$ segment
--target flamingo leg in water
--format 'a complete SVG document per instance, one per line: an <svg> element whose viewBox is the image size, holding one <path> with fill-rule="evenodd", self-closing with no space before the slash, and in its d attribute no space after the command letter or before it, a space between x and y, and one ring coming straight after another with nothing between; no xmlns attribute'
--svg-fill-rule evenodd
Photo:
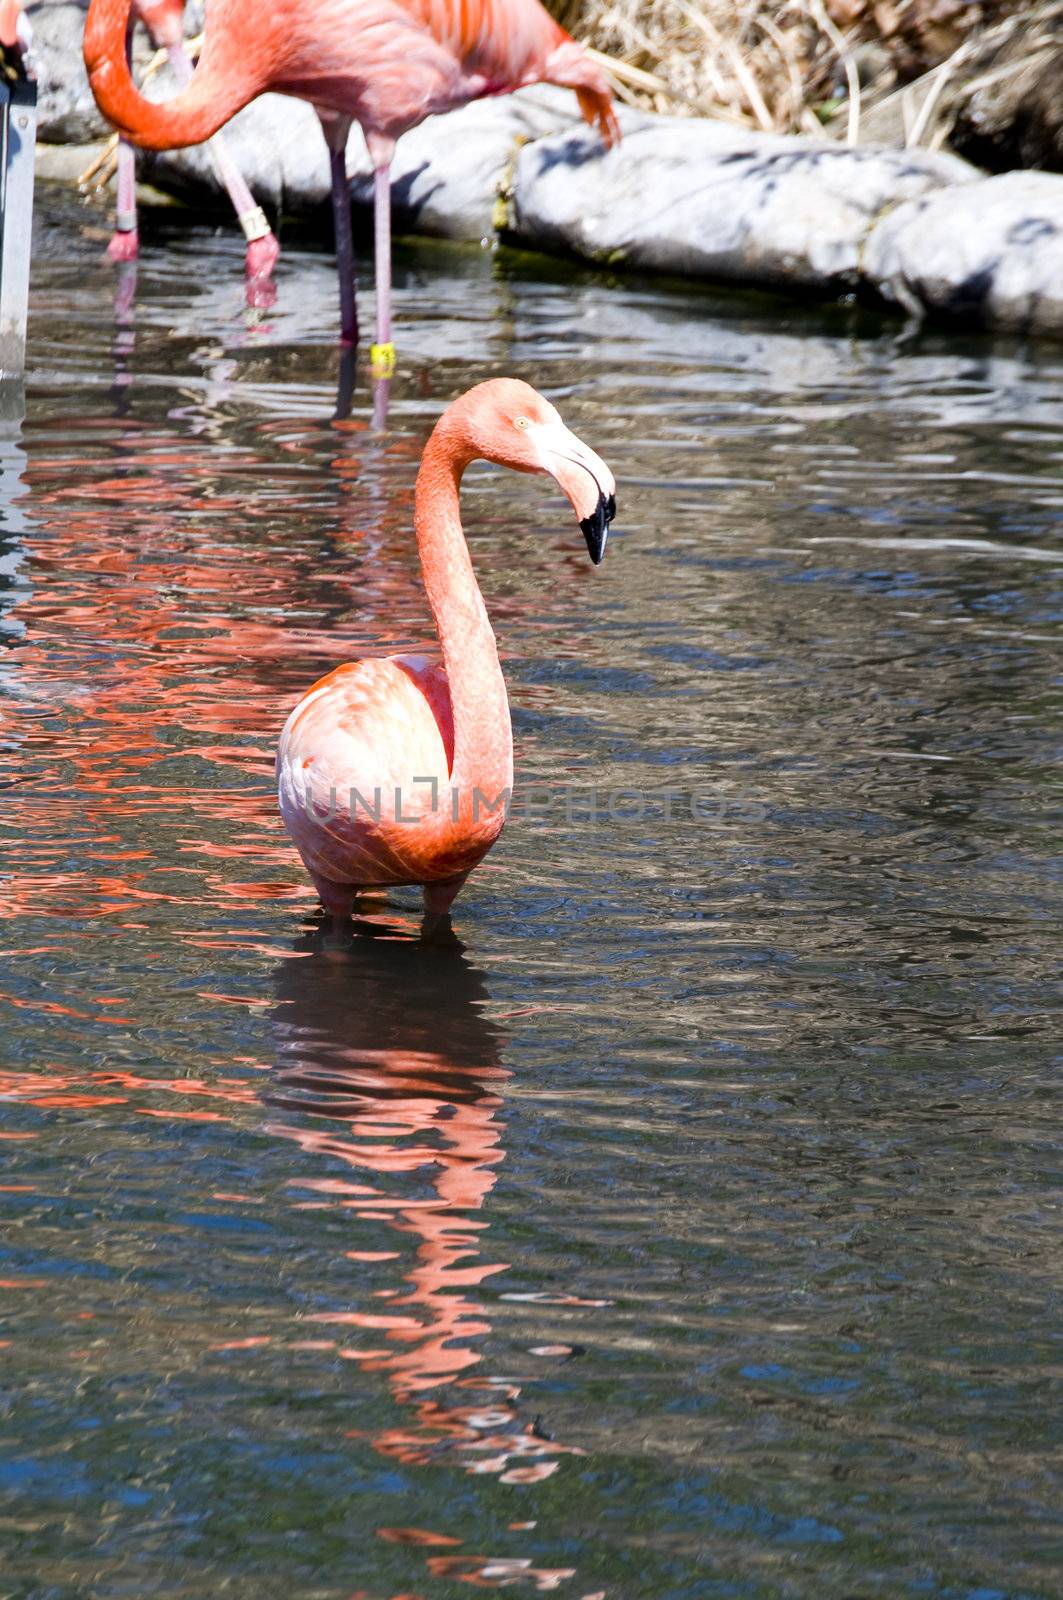
<svg viewBox="0 0 1063 1600"><path fill-rule="evenodd" d="M341 341L355 346L358 341L358 324L356 302L356 287L351 220L350 188L346 171L345 144L339 149L330 148L331 185L340 304Z"/></svg>
<svg viewBox="0 0 1063 1600"><path fill-rule="evenodd" d="M420 931L422 941L429 944L452 945L459 942L454 932L450 914L451 904L468 876L467 872L452 880L424 885L424 911Z"/></svg>
<svg viewBox="0 0 1063 1600"><path fill-rule="evenodd" d="M391 378L376 378L373 383L373 427L378 431L383 431L386 427L388 418Z"/></svg>
<svg viewBox="0 0 1063 1600"><path fill-rule="evenodd" d="M426 921L447 915L454 900L469 876L468 871L449 879L440 880L425 884L423 888Z"/></svg>
<svg viewBox="0 0 1063 1600"><path fill-rule="evenodd" d="M394 372L395 352L391 337L391 219L390 162L376 165L374 192L375 292L376 339L370 350L371 371L378 379L389 379Z"/></svg>
<svg viewBox="0 0 1063 1600"><path fill-rule="evenodd" d="M246 182L231 156L222 135L218 134L210 142L212 156L219 174L229 194L247 240L246 271L248 279L265 279L269 277L279 256L279 246L262 209L255 200Z"/></svg>
<svg viewBox="0 0 1063 1600"><path fill-rule="evenodd" d="M357 886L335 882L326 878L315 875L314 881L324 912L341 921L347 919L351 916L361 891Z"/></svg>
<svg viewBox="0 0 1063 1600"><path fill-rule="evenodd" d="M345 420L350 417L356 380L356 352L351 346L341 347L337 390L336 405L332 420Z"/></svg>
<svg viewBox="0 0 1063 1600"><path fill-rule="evenodd" d="M124 139L120 139L118 147L118 190L116 220L116 228L108 247L107 255L113 262L126 262L136 259L139 246L136 201L135 153L133 147Z"/></svg>

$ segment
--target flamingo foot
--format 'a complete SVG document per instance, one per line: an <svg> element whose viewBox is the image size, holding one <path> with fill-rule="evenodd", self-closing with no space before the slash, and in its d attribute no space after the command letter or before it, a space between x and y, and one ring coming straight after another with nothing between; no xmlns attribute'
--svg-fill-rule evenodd
<svg viewBox="0 0 1063 1600"><path fill-rule="evenodd" d="M351 917L359 892L358 886L341 883L313 874L313 880L325 912L334 918L345 919Z"/></svg>
<svg viewBox="0 0 1063 1600"><path fill-rule="evenodd" d="M112 262L120 263L133 261L137 259L139 250L139 238L138 229L128 230L116 230L111 239L107 248L107 255Z"/></svg>
<svg viewBox="0 0 1063 1600"><path fill-rule="evenodd" d="M269 310L273 308L278 298L277 286L271 277L247 277L245 287L245 300L248 308L254 310Z"/></svg>
<svg viewBox="0 0 1063 1600"><path fill-rule="evenodd" d="M435 881L424 885L425 922L447 916L454 900L468 877L467 871L447 880Z"/></svg>
<svg viewBox="0 0 1063 1600"><path fill-rule="evenodd" d="M431 915L426 913L422 922L420 933L422 943L444 948L464 948L453 927L450 914Z"/></svg>
<svg viewBox="0 0 1063 1600"><path fill-rule="evenodd" d="M245 268L247 279L252 280L269 278L275 266L280 254L278 242L272 232L268 232L264 236L250 241L247 246Z"/></svg>

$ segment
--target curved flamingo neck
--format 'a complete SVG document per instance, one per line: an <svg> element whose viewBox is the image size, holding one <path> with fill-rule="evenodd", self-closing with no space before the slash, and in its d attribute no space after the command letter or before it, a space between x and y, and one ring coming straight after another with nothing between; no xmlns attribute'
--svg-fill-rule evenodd
<svg viewBox="0 0 1063 1600"><path fill-rule="evenodd" d="M187 86L169 102L153 103L140 94L133 83L126 55L126 37L132 0L92 0L86 23L83 51L93 93L104 116L127 137L145 148L160 150L204 142L262 90L263 81L259 63L249 60L247 51L237 57L226 49L225 35L208 25L201 60Z"/></svg>
<svg viewBox="0 0 1063 1600"><path fill-rule="evenodd" d="M453 785L463 792L463 810L470 799L463 791L480 788L490 805L501 790L512 786L512 738L508 700L493 632L473 569L460 519L459 496L461 476L477 453L446 415L438 423L424 451L415 493L415 527L424 584L438 633L449 686L454 726Z"/></svg>

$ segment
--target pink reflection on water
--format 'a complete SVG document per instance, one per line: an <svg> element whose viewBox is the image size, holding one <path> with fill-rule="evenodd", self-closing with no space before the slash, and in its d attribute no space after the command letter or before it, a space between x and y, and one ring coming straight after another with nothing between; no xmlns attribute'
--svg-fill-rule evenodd
<svg viewBox="0 0 1063 1600"><path fill-rule="evenodd" d="M166 904L216 905L310 895L277 821L271 774L276 737L291 704L310 679L346 657L393 646L385 630L417 600L416 572L409 563L383 562L379 576L365 570L364 549L390 541L410 503L416 440L395 440L382 450L399 474L410 461L410 486L391 485L387 497L364 493L357 432L272 419L245 442L188 439L186 426L70 415L28 430L24 518L30 527L20 575L31 587L9 615L17 636L10 693L0 709L0 735L14 757L17 842L0 893L0 915L114 916ZM341 575L321 570L320 539L328 529L338 545L353 544L354 559ZM240 859L254 865L252 873L234 882L230 865ZM344 624L354 596L357 624Z"/></svg>
<svg viewBox="0 0 1063 1600"><path fill-rule="evenodd" d="M354 1225L385 1226L405 1242L403 1284L376 1293L369 1308L362 1297L311 1316L339 1340L338 1353L384 1379L407 1420L365 1435L382 1455L412 1466L449 1464L472 1476L491 1475L510 1485L532 1485L555 1474L563 1457L582 1453L547 1437L521 1414L521 1381L478 1371L492 1326L489 1306L474 1291L509 1265L487 1255L485 1209L504 1157L502 1034L483 1013L488 997L482 978L458 949L425 948L378 925L375 937L310 934L301 942L308 959L282 962L277 971L273 1022L278 1062L275 1080L264 1093L269 1104L289 1116L275 1120L270 1131L295 1143L313 1164L308 1175L292 1174L293 1202L347 1214ZM429 1558L430 1573L488 1586L504 1581L511 1559L470 1556ZM511 1571L545 1591L569 1575L517 1560ZM387 1259L391 1250L349 1251L354 1262ZM380 1534L395 1542L395 1529ZM352 1174L341 1178L337 1162Z"/></svg>

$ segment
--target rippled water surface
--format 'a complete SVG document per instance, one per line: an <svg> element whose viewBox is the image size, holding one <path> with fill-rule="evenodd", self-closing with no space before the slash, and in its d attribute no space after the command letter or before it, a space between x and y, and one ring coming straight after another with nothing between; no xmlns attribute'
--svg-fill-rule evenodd
<svg viewBox="0 0 1063 1600"><path fill-rule="evenodd" d="M560 265L435 246L398 252L399 372L384 433L360 377L349 418L334 420L338 370L330 257L289 248L275 312L247 324L236 239L155 224L129 313L116 310L98 219L51 195L38 237L25 423L8 396L0 535L2 808L0 1110L0 1593L6 1599L458 1600L470 1587L598 1600L1045 1599L1061 1594L1058 1099L1053 1063L1052 678L1063 495L1063 348L902 332L870 315L573 275ZM456 946L422 946L416 893L402 890L351 938L323 936L310 887L274 813L271 756L285 713L315 676L350 656L419 646L430 636L411 535L415 466L440 407L474 380L502 372L530 378L617 471L620 512L606 562L596 572L553 485L485 468L468 474L463 509L511 690L522 793L569 785L569 806L518 817L456 905Z"/></svg>

